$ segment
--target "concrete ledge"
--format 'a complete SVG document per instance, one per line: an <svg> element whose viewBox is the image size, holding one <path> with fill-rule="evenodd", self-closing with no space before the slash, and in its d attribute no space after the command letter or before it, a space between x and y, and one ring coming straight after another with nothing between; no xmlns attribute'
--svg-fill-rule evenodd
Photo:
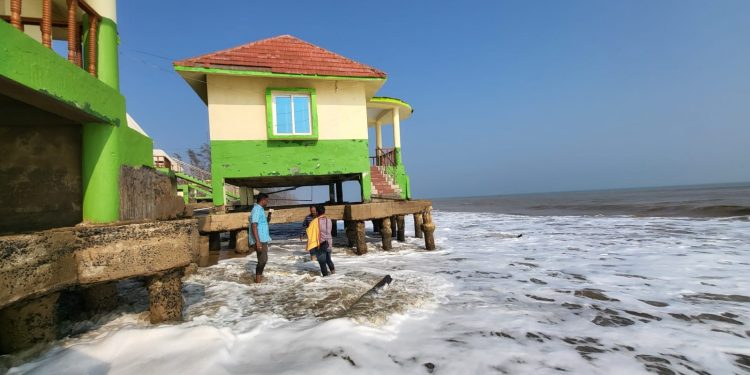
<svg viewBox="0 0 750 375"><path fill-rule="evenodd" d="M113 226L104 231L100 228L90 228L82 227L79 235L85 242L84 248L76 253L78 284L90 284L138 276L148 276L175 268L187 266L192 260L194 250L197 246L197 233L194 219Z"/></svg>
<svg viewBox="0 0 750 375"><path fill-rule="evenodd" d="M197 222L194 218L170 221L71 227L17 235L0 236L0 309L25 299L40 296L72 286L98 283L138 276L147 276L188 265L196 254L198 237Z"/></svg>
<svg viewBox="0 0 750 375"><path fill-rule="evenodd" d="M77 276L74 252L81 248L82 241L77 237L73 228L63 228L27 234L0 236L0 308L26 298L38 296L77 284Z"/></svg>
<svg viewBox="0 0 750 375"><path fill-rule="evenodd" d="M431 208L432 202L428 200L416 200L414 201L397 201L379 202L345 205L326 205L326 216L333 220L341 220L362 221L385 218L392 216L420 213ZM249 212L241 212L237 213L215 214L198 217L198 229L202 233L220 232L247 229ZM300 223L309 213L309 209L306 205L301 207L281 208L275 209L269 224Z"/></svg>
<svg viewBox="0 0 750 375"><path fill-rule="evenodd" d="M426 210L431 209L432 202L428 200L415 200L413 201L398 201L384 202L366 203L347 206L345 215L346 220L361 221L386 218L387 217L419 213Z"/></svg>

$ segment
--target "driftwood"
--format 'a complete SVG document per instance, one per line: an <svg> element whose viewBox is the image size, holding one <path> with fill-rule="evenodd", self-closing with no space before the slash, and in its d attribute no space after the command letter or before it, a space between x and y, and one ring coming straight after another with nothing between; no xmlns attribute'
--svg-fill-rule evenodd
<svg viewBox="0 0 750 375"><path fill-rule="evenodd" d="M376 284L370 289L361 296L344 312L343 316L349 316L358 310L364 309L364 303L366 302L380 291L384 286L388 285L392 282L392 278L390 275L386 275Z"/></svg>

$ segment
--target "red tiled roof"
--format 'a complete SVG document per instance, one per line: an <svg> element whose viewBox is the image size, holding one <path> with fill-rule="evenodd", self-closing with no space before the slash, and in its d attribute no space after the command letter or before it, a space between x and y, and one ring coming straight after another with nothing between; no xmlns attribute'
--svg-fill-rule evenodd
<svg viewBox="0 0 750 375"><path fill-rule="evenodd" d="M275 73L355 77L386 78L386 73L372 67L357 62L289 35L282 35L207 54L174 62L175 66L215 68L225 67L242 68L249 70L266 71Z"/></svg>

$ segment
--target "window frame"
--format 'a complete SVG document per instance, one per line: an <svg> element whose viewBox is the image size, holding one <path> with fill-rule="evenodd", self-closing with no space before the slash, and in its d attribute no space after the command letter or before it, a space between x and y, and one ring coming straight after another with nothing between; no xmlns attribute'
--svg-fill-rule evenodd
<svg viewBox="0 0 750 375"><path fill-rule="evenodd" d="M291 87L267 87L266 93L267 138L270 140L316 140L318 136L317 101L316 94L316 90L313 88ZM284 96L289 94L292 109L294 104L294 96L309 96L310 133L294 133L296 129L292 110L292 134L277 134L276 107L274 99L278 96Z"/></svg>

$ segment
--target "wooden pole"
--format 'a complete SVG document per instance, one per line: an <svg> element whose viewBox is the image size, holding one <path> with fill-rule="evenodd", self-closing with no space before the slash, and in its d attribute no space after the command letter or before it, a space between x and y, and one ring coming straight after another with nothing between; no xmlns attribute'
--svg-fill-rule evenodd
<svg viewBox="0 0 750 375"><path fill-rule="evenodd" d="M238 230L233 230L229 232L230 236L229 237L228 249L235 249L237 245L237 238Z"/></svg>
<svg viewBox="0 0 750 375"><path fill-rule="evenodd" d="M345 222L345 229L348 243L348 247L352 247L355 245L356 241L356 227L354 223L354 222L348 220L346 221Z"/></svg>
<svg viewBox="0 0 750 375"><path fill-rule="evenodd" d="M336 183L336 202L338 203L342 203L344 202L343 193L343 183L340 181Z"/></svg>
<svg viewBox="0 0 750 375"><path fill-rule="evenodd" d="M67 17L68 23L67 33L68 53L68 60L75 64L77 60L76 59L76 55L77 49L76 45L77 37L77 29L76 14L78 6L78 0L68 0L68 13Z"/></svg>
<svg viewBox="0 0 750 375"><path fill-rule="evenodd" d="M392 249L392 239L391 222L390 218L385 218L381 220L380 229L381 236L382 240L382 246L383 250L387 251Z"/></svg>
<svg viewBox="0 0 750 375"><path fill-rule="evenodd" d="M395 216L390 216L392 217L389 217L391 232L393 234L397 234L398 232L398 224L397 220Z"/></svg>
<svg viewBox="0 0 750 375"><path fill-rule="evenodd" d="M398 215L396 216L397 226L398 224L397 233L397 240L400 242L405 242L405 219L404 215Z"/></svg>
<svg viewBox="0 0 750 375"><path fill-rule="evenodd" d="M51 35L52 31L52 0L43 0L42 13L42 22L40 25L42 36L42 43L45 47L50 48L52 47L52 39Z"/></svg>
<svg viewBox="0 0 750 375"><path fill-rule="evenodd" d="M76 65L77 65L82 68L84 68L82 54L83 56L83 47L81 38L82 36L82 27L76 27L75 32L76 41L75 46L76 62L75 60Z"/></svg>
<svg viewBox="0 0 750 375"><path fill-rule="evenodd" d="M329 186L329 203L332 203L336 202L336 194L335 183L330 183ZM332 237L336 237L337 235L337 221L335 220L331 220L332 227L331 229L331 233Z"/></svg>
<svg viewBox="0 0 750 375"><path fill-rule="evenodd" d="M22 0L11 0L10 4L11 16L11 25L17 29L23 31L23 25L21 20L22 8Z"/></svg>
<svg viewBox="0 0 750 375"><path fill-rule="evenodd" d="M221 250L221 242L220 233L218 232L212 232L210 233L209 234L209 250L213 251L217 251Z"/></svg>
<svg viewBox="0 0 750 375"><path fill-rule="evenodd" d="M435 226L433 222L432 223L431 207L428 207L423 214L423 220L422 229L424 233L425 245L426 250L435 250L435 245L434 236Z"/></svg>
<svg viewBox="0 0 750 375"><path fill-rule="evenodd" d="M99 19L90 15L89 21L88 40L88 71L92 76L97 77L97 55L98 45L97 47L98 40L97 35Z"/></svg>
<svg viewBox="0 0 750 375"><path fill-rule="evenodd" d="M422 213L416 213L412 216L414 217L415 235L416 238L423 238L422 226L423 222L423 218Z"/></svg>
<svg viewBox="0 0 750 375"><path fill-rule="evenodd" d="M356 229L356 251L358 255L362 255L367 253L368 249L367 248L365 232L365 225L364 221L356 221L355 227Z"/></svg>

